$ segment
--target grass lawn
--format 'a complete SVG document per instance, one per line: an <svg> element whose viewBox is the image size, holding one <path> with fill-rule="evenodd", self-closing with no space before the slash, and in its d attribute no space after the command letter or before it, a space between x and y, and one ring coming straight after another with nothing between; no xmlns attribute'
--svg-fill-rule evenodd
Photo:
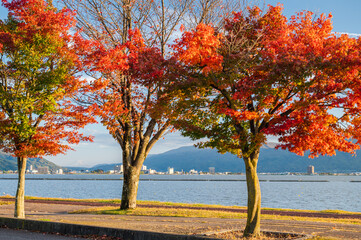
<svg viewBox="0 0 361 240"><path fill-rule="evenodd" d="M118 206L94 207L82 210L71 212L73 214L78 214L82 213L95 214L127 215L142 216L160 216L183 217L219 218L229 218L233 219L242 218L246 218L246 213L232 212L226 211L233 209L246 209L246 207L199 204L162 202L154 201L137 201L138 207L133 210L120 210ZM300 221L325 222L334 223L356 224L361 225L361 220L359 219L320 218L310 217L287 216L268 214L262 214L262 219L270 219ZM25 199L30 200L68 201L75 202L106 203L108 203L120 205L120 199L76 199L54 198L47 198L26 196ZM344 214L360 214L360 213L337 210L324 210L320 211L308 210L281 209L269 208L261 208L264 210L273 211L304 212L321 213ZM5 197L0 197L0 201L0 205L6 204L10 204L12 203L1 199ZM203 209L192 209L194 208L205 208ZM218 209L222 207L222 211Z"/></svg>
<svg viewBox="0 0 361 240"><path fill-rule="evenodd" d="M209 205L205 204L174 203L168 202L146 201L137 201L138 207L133 210L120 210L119 207L121 201L118 199L74 199L52 198L31 197L27 195L26 200L35 200L67 202L77 202L100 203L116 204L116 206L105 206L93 207L89 206L89 208L71 212L71 214L91 214L122 215L145 216L183 217L212 218L245 219L247 215L241 212L231 212L230 210L246 209L246 207L234 206ZM322 222L335 223L354 224L361 225L361 219L318 218L312 217L285 216L281 215L266 214L262 213L262 219L299 221ZM340 214L360 214L360 213L335 210L326 210L322 211L304 210L283 209L265 208L261 209L264 210L270 211L301 212L323 213ZM5 196L0 198L0 205L11 204L15 202L6 200L12 196ZM322 237L315 237L311 240L336 240L336 238ZM275 238L269 238L265 236L260 239L266 239L266 240ZM49 221L49 219L40 219L44 221ZM234 239L244 239L235 237Z"/></svg>
<svg viewBox="0 0 361 240"><path fill-rule="evenodd" d="M215 210L206 210L190 209L168 208L159 208L139 207L133 210L120 210L119 207L96 207L72 212L70 213L77 214L85 213L88 214L101 214L122 215L145 216L160 216L183 217L190 217L213 218L228 218L233 219L246 218L246 213L231 212ZM361 225L361 219L348 219L326 218L305 217L291 216L272 215L268 214L262 214L261 217L262 219L283 220L302 221L321 222L335 223L356 224Z"/></svg>

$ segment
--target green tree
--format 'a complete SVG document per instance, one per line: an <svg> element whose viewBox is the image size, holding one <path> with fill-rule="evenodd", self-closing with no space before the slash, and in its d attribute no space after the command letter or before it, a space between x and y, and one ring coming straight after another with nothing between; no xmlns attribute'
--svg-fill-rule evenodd
<svg viewBox="0 0 361 240"><path fill-rule="evenodd" d="M88 137L85 137L75 130L83 127L90 122L94 122L93 118L88 114L89 110L72 104L71 97L86 89L81 88L82 82L74 75L81 65L76 50L78 35L72 36L69 33L74 24L73 13L66 9L59 11L43 0L33 0L5 1L1 2L9 11L8 19L0 22L0 149L12 154L17 157L18 171L19 175L15 207L15 217L25 218L24 205L24 191L26 163L28 157L40 157L46 155L54 155L65 152L71 148L67 143L76 144L81 140L92 140Z"/></svg>

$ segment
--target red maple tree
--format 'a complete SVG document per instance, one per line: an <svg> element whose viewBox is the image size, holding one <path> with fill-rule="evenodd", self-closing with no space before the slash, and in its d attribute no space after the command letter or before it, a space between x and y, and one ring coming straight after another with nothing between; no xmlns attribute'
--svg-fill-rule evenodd
<svg viewBox="0 0 361 240"><path fill-rule="evenodd" d="M122 149L124 175L122 196L121 209L136 208L136 199L141 168L152 147L171 127L169 118L172 111L167 106L166 102L159 103L163 81L167 74L167 62L158 48L146 46L139 29L129 29L128 40L115 46L103 39L94 42L92 46L82 52L87 56L86 63L89 73L100 77L89 84L94 88L94 94L83 96L82 102L94 103L93 108L94 114L100 117L100 121L119 144Z"/></svg>
<svg viewBox="0 0 361 240"><path fill-rule="evenodd" d="M260 234L261 193L257 173L257 165L261 147L266 141L268 135L276 136L279 142L277 147L302 155L306 151L310 151L309 157L316 157L320 155L334 155L336 150L354 154L361 140L360 122L361 118L360 97L361 83L360 72L361 68L360 55L361 39L350 38L346 35L338 36L332 32L331 16L320 15L317 19L312 12L302 11L288 20L282 13L282 6L270 6L264 14L258 7L251 8L246 12L235 13L233 18L226 19L222 30L223 34L217 34L211 26L200 25L194 30L185 34L174 47L176 51L175 56L184 69L175 84L184 91L179 96L180 115L176 124L182 131L184 135L196 139L208 137L200 146L216 148L221 152L231 152L243 158L246 168L248 196L248 215L244 236L256 236Z"/></svg>

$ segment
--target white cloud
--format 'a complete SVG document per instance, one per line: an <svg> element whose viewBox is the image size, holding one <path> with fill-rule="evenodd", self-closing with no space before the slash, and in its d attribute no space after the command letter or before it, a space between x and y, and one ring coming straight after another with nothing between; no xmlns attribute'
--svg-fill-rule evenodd
<svg viewBox="0 0 361 240"><path fill-rule="evenodd" d="M338 35L346 34L351 37L360 37L361 35L361 34L355 33L341 32L331 32Z"/></svg>
<svg viewBox="0 0 361 240"><path fill-rule="evenodd" d="M75 146L71 146L76 150L67 152L65 155L51 156L45 156L45 158L61 166L79 166L90 167L99 164L106 163L104 164L114 163L118 163L122 161L122 153L121 148L114 138L110 135L105 127L100 124L93 124L85 127L82 131L85 135L94 135L94 142L83 142ZM182 137L179 132L171 133L165 135L163 139L159 140L155 145L151 151L151 154L156 154L160 153L184 146L189 146L195 143L188 138Z"/></svg>
<svg viewBox="0 0 361 240"><path fill-rule="evenodd" d="M188 138L181 136L180 132L176 132L174 133L169 133L164 136L164 138L160 139L154 146L150 152L150 154L157 154L162 153L167 151L185 146L190 146L195 144L196 142L191 140Z"/></svg>

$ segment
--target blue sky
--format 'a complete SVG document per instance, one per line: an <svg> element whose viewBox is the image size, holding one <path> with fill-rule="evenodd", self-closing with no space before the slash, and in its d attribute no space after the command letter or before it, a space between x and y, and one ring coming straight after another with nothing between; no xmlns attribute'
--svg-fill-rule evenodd
<svg viewBox="0 0 361 240"><path fill-rule="evenodd" d="M361 34L361 0L273 0L265 0L266 4L276 5L278 3L283 4L285 16L289 17L299 11L308 10L319 14L323 13L327 14L331 13L333 17L334 32L340 32L354 34ZM119 146L108 133L104 127L100 125L91 125L85 128L84 132L95 136L95 140L93 143L87 142L81 143L73 148L77 151L71 151L64 155L60 155L53 157L46 157L46 158L61 166L92 166L96 164L109 163L120 163L122 159L121 155L121 151ZM193 145L189 139L181 137L178 133L173 133L167 135L155 145L151 153L160 153L172 149L181 147L187 145ZM1 6L0 11L0 19L6 18L6 11ZM257 1L262 3L264 1Z"/></svg>
<svg viewBox="0 0 361 240"><path fill-rule="evenodd" d="M277 0L266 0L267 5L268 4L274 5L278 3L283 4L284 8L284 12L288 17L292 15L296 12L304 10L308 10L318 14L324 13L326 14L331 13L333 16L333 24L335 32L344 32L361 34L361 1L359 0Z"/></svg>

